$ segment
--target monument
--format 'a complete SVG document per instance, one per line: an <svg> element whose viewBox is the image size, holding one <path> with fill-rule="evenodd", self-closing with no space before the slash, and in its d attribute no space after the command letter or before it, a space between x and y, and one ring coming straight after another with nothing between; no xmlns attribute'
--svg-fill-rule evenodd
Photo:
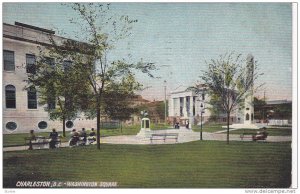
<svg viewBox="0 0 300 194"><path fill-rule="evenodd" d="M228 127L236 129L239 128L258 129L264 127L263 125L259 125L254 123L254 106L253 102L254 98L253 99L254 91L253 75L254 73L254 59L253 55L249 54L248 55L246 61L247 65L247 69L248 73L252 74L252 81L251 88L246 95L244 103L243 117L243 123L233 124Z"/></svg>
<svg viewBox="0 0 300 194"><path fill-rule="evenodd" d="M141 138L145 138L149 137L150 133L151 135L150 123L150 119L148 118L143 118L141 121L141 128L139 132L136 136Z"/></svg>

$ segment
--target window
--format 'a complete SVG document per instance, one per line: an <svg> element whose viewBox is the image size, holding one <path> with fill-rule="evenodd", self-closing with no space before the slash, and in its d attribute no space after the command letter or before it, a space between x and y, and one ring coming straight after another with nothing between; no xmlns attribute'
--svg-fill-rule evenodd
<svg viewBox="0 0 300 194"><path fill-rule="evenodd" d="M6 125L6 129L10 131L14 131L17 127L17 124L14 122L7 122Z"/></svg>
<svg viewBox="0 0 300 194"><path fill-rule="evenodd" d="M27 91L28 101L28 109L37 109L37 98L36 91L34 87L32 87Z"/></svg>
<svg viewBox="0 0 300 194"><path fill-rule="evenodd" d="M15 65L14 52L12 51L4 50L3 53L3 58L4 70L7 71L15 71Z"/></svg>
<svg viewBox="0 0 300 194"><path fill-rule="evenodd" d="M6 108L16 108L16 90L14 86L12 85L7 85L5 88L5 94L6 104Z"/></svg>
<svg viewBox="0 0 300 194"><path fill-rule="evenodd" d="M47 122L43 121L39 122L38 125L39 129L46 129L47 127Z"/></svg>
<svg viewBox="0 0 300 194"><path fill-rule="evenodd" d="M67 129L68 128L72 128L74 125L72 121L67 121L66 124Z"/></svg>
<svg viewBox="0 0 300 194"><path fill-rule="evenodd" d="M205 95L206 94L202 93L202 98L203 102L205 99Z"/></svg>
<svg viewBox="0 0 300 194"><path fill-rule="evenodd" d="M35 56L36 55L26 54L26 72L28 73L35 74L36 72L36 63L35 65L36 61Z"/></svg>

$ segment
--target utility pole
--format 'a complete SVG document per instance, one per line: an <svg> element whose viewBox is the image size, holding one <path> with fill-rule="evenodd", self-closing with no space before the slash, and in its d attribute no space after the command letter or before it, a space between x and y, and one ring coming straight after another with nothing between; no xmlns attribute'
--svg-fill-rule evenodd
<svg viewBox="0 0 300 194"><path fill-rule="evenodd" d="M265 121L265 106L263 106L263 124ZM265 90L264 92L264 104L265 102Z"/></svg>
<svg viewBox="0 0 300 194"><path fill-rule="evenodd" d="M167 111L166 108L166 80L164 80L164 99L165 111L165 115L164 119L165 121L164 120L166 126Z"/></svg>

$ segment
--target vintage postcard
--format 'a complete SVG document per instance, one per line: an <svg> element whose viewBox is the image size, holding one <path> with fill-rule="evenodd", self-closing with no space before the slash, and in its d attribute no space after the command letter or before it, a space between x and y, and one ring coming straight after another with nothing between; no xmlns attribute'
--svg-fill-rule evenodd
<svg viewBox="0 0 300 194"><path fill-rule="evenodd" d="M295 107L297 92L297 51L297 35L295 31L297 22L297 4L292 2L270 3L217 2L213 3L193 2L91 2L63 2L3 2L2 7L2 154L2 187L6 193L16 192L20 189L54 189L152 188L243 189L244 193L256 192L261 193L295 193L297 188L297 122Z"/></svg>

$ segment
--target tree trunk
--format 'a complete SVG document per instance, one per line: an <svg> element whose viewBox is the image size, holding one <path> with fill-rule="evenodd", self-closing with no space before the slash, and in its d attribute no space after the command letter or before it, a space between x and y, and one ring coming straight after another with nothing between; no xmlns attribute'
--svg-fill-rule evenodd
<svg viewBox="0 0 300 194"><path fill-rule="evenodd" d="M122 121L120 122L121 128L121 134L122 132Z"/></svg>
<svg viewBox="0 0 300 194"><path fill-rule="evenodd" d="M66 137L65 130L65 117L63 117L63 137Z"/></svg>
<svg viewBox="0 0 300 194"><path fill-rule="evenodd" d="M96 107L97 111L97 139L96 137L97 145L97 149L101 150L100 149L100 104L101 103L97 102L97 109Z"/></svg>
<svg viewBox="0 0 300 194"><path fill-rule="evenodd" d="M230 112L227 112L227 144L229 144L229 132L230 118Z"/></svg>

